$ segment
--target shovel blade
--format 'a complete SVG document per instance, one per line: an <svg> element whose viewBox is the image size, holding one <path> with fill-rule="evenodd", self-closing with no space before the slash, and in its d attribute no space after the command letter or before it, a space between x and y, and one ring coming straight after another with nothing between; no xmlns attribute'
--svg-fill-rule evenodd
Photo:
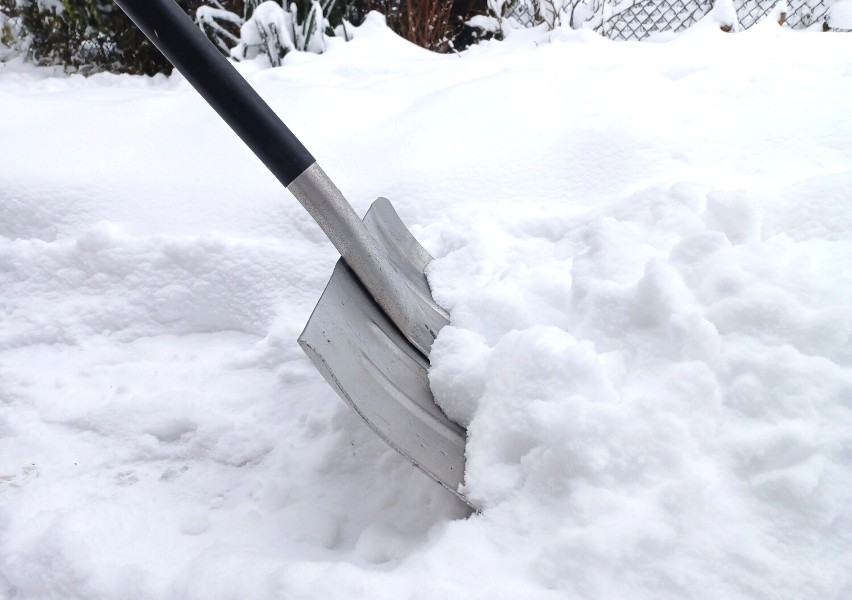
<svg viewBox="0 0 852 600"><path fill-rule="evenodd" d="M435 402L428 381L429 361L398 331L341 258L299 340L300 345L327 381L385 442L444 487L466 502L459 490L464 478L466 430L447 418ZM406 279L410 287L432 298L423 272L431 258L405 227L388 201L380 197L364 217L365 225Z"/></svg>

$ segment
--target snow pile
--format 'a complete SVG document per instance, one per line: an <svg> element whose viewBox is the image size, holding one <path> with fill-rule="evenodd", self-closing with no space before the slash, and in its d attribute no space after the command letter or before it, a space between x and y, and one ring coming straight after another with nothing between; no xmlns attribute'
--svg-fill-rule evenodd
<svg viewBox="0 0 852 600"><path fill-rule="evenodd" d="M852 175L846 173L809 192L816 182L764 195L712 192L687 184L653 188L554 232L554 227L527 228L525 239L489 241L487 234L435 266L436 283L451 257L455 267L479 268L473 249L487 243L507 269L462 297L453 308L453 328L443 331L433 352L432 384L440 401L469 427L467 491L480 504L506 511L532 529L549 532L536 563L545 584L591 597L627 597L637 586L689 598L699 589L708 597L731 597L738 592L768 598L778 589L834 591L842 572L825 567L825 555L850 557L845 525L852 519L847 500L852 492L848 458L852 445L852 313L849 309L852 248L848 196Z"/></svg>
<svg viewBox="0 0 852 600"><path fill-rule="evenodd" d="M433 351L432 387L446 411L470 427L466 492L485 509L469 519L464 506L384 446L322 380L295 342L337 259L319 229L179 77L147 79L109 76L57 78L18 65L0 71L1 125L0 193L0 598L708 598L841 599L851 594L852 314L852 147L852 59L846 38L762 28L731 36L708 26L661 44L610 43L587 31L520 34L455 56L436 56L405 43L372 18L350 44L332 44L323 56L288 53L280 70L238 65L313 152L362 215L373 198L385 194L435 258L429 274L436 298L453 312Z"/></svg>

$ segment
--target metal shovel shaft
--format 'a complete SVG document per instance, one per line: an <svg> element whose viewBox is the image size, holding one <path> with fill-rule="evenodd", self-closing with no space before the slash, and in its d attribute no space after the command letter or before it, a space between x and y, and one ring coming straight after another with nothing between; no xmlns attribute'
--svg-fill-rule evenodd
<svg viewBox="0 0 852 600"><path fill-rule="evenodd" d="M448 314L434 302L428 290L424 293L408 283L410 278L399 272L404 265L394 264L386 251L380 247L341 193L316 162L295 179L288 187L320 226L338 250L345 261L386 314L405 336L424 356L428 356L432 344L439 330L450 321Z"/></svg>

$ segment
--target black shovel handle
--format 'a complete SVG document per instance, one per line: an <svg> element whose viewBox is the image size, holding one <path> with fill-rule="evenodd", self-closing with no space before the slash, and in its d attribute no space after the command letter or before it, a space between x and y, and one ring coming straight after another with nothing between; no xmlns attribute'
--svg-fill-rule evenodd
<svg viewBox="0 0 852 600"><path fill-rule="evenodd" d="M296 137L195 24L173 0L114 0L118 5L251 149L285 187L315 162L314 158Z"/></svg>

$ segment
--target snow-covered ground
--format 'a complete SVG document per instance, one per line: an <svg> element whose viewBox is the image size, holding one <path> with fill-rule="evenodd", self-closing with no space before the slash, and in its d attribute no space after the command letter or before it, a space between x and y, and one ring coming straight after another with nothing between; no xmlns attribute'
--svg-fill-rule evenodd
<svg viewBox="0 0 852 600"><path fill-rule="evenodd" d="M180 77L55 77L21 64L0 68L0 598L323 598L844 599L852 596L852 36L792 32L768 23L733 36L703 25L665 43L612 43L588 32L516 33L506 42L484 44L458 56L438 56L411 46L371 19L348 45L334 44L326 55L289 55L283 68L239 67L309 147L362 215L375 196L389 196L415 235L436 257L429 274L436 298L453 312L433 351L432 388L449 413L469 426L467 493L485 510L469 519L464 506L383 445L321 379L295 341L332 270L337 254L305 213Z"/></svg>

